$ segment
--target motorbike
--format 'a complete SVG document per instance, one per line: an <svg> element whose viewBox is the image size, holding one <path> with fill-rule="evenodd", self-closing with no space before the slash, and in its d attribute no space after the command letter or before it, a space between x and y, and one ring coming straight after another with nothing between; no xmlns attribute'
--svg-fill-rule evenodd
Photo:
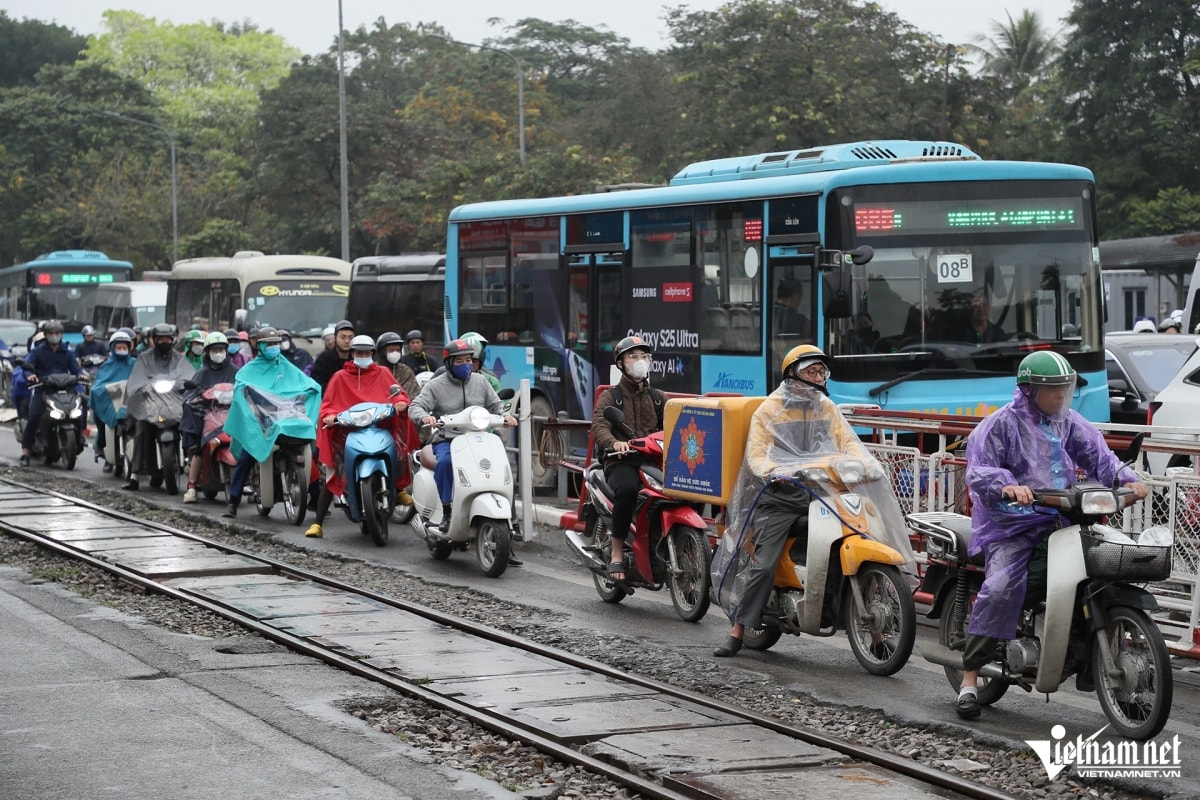
<svg viewBox="0 0 1200 800"><path fill-rule="evenodd" d="M195 401L202 413L203 425L202 443L198 451L193 457L201 459L198 486L207 500L214 500L222 490L227 498L231 496L232 471L237 463L230 446L232 438L223 429L233 398L233 384L221 383L206 388Z"/></svg>
<svg viewBox="0 0 1200 800"><path fill-rule="evenodd" d="M309 498L308 489L313 473L313 448L315 437L315 427L309 437L281 435L276 437L268 462L254 464L250 478L251 492L254 496L256 509L260 516L267 517L278 502L282 502L287 520L294 525L301 525L307 512ZM246 396L255 412L264 422L264 428L269 420L279 417L295 417L307 420L304 396L284 397L265 391L253 390L247 387Z"/></svg>
<svg viewBox="0 0 1200 800"><path fill-rule="evenodd" d="M48 465L58 460L66 470L74 470L80 449L78 421L87 413L83 397L76 388L82 382L78 375L67 373L53 373L32 386L32 391L44 393L45 408L32 452L44 456Z"/></svg>
<svg viewBox="0 0 1200 800"><path fill-rule="evenodd" d="M395 413L394 406L389 403L362 402L339 413L335 424L349 428L344 445L342 469L345 477L344 510L351 521L360 524L364 535L369 535L377 546L385 547L388 537L388 523L396 504L396 481L402 461L391 432L384 425Z"/></svg>
<svg viewBox="0 0 1200 800"><path fill-rule="evenodd" d="M164 486L169 495L178 495L181 468L179 428L183 413L182 382L164 378L153 381L142 388L147 416L143 444L143 472L150 474L150 487Z"/></svg>
<svg viewBox="0 0 1200 800"><path fill-rule="evenodd" d="M894 674L907 663L915 643L916 615L912 589L900 567L909 561L896 545L896 534L907 542L907 532L888 532L873 502L864 495L868 483L884 480L882 468L845 455L820 452L799 460L791 476L776 476L775 481L801 488L813 497L806 516L798 516L792 525L775 573L773 588L758 627L744 629L743 646L753 650L767 650L785 634L829 637L844 629L857 662L870 674L885 676Z"/></svg>
<svg viewBox="0 0 1200 800"><path fill-rule="evenodd" d="M1169 528L1148 528L1135 540L1104 523L1106 516L1137 502L1131 490L1083 482L1058 490L1034 490L1034 511L1057 516L1066 523L1049 534L1046 600L1022 610L1015 639L999 643L994 660L980 670L977 699L981 706L994 705L1012 685L1050 695L1073 673L1079 690L1096 692L1103 712L1116 731L1129 739L1146 740L1160 732L1169 717L1173 691L1172 667L1162 634L1148 614L1157 608L1155 597L1139 584L1169 578L1173 536ZM913 529L925 536L928 562L922 585L934 597L928 617L939 620L939 644L921 647L925 659L942 666L955 693L960 689L963 670L962 656L972 604L984 578L983 559L966 553L972 534L970 517L946 512L920 512L907 515Z"/></svg>
<svg viewBox="0 0 1200 800"><path fill-rule="evenodd" d="M136 428L134 422L128 418L124 403L124 395L127 383L125 380L106 383L103 388L109 397L117 416L117 426L105 426L105 446L102 455L107 463L113 465L113 476L119 478L124 475L133 444L133 439Z"/></svg>
<svg viewBox="0 0 1200 800"><path fill-rule="evenodd" d="M435 560L445 560L456 550L464 551L474 542L479 568L488 577L498 577L507 569L511 552L514 482L508 456L501 438L489 429L504 425L504 416L490 414L486 408L471 405L460 412L440 417L435 424L439 431L458 434L451 440L451 457L455 479L452 506L456 509L445 532L440 529L443 514L441 501L434 475L436 461L431 444L412 454L411 461L413 476L411 492L416 512L409 523L418 537L425 540Z"/></svg>
<svg viewBox="0 0 1200 800"><path fill-rule="evenodd" d="M605 602L618 603L639 588L655 591L668 587L675 611L685 621L698 621L706 614L710 604L710 563L714 541L710 540L707 523L691 504L668 497L663 490L663 432L659 431L644 437L630 440L630 457L638 458L641 481L633 523L633 535L626 537L626 580L615 582L608 577L607 569L611 559L611 536L614 496L599 462L586 469L582 491L586 493L586 501L581 503L585 524L583 532L565 531L568 542L591 573L597 593ZM622 410L610 406L604 410L605 418L631 435Z"/></svg>

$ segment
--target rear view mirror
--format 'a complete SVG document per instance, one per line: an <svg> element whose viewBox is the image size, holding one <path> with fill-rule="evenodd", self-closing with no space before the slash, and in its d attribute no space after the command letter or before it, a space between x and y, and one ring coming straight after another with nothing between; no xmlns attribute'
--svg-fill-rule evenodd
<svg viewBox="0 0 1200 800"><path fill-rule="evenodd" d="M511 388L502 388L498 393L499 398L503 401L511 400L515 395L515 391Z"/></svg>

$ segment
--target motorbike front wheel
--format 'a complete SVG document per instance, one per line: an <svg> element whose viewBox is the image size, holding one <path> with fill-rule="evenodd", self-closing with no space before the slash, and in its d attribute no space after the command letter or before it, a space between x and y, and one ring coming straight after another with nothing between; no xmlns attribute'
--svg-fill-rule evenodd
<svg viewBox="0 0 1200 800"><path fill-rule="evenodd" d="M177 495L179 490L179 472L176 451L176 445L174 441L159 443L162 472L166 490L169 495Z"/></svg>
<svg viewBox="0 0 1200 800"><path fill-rule="evenodd" d="M499 577L508 567L511 551L511 530L507 521L485 519L479 523L476 540L476 553L479 566L484 575L491 577Z"/></svg>
<svg viewBox="0 0 1200 800"><path fill-rule="evenodd" d="M669 574L669 588L673 605L678 615L685 621L696 622L704 617L710 605L710 569L711 553L705 532L688 526L675 525L669 534L678 562L678 570Z"/></svg>
<svg viewBox="0 0 1200 800"><path fill-rule="evenodd" d="M862 667L871 674L885 676L894 674L904 666L911 654L914 645L916 628L916 615L913 597L898 569L891 565L871 563L863 566L851 580L857 580L864 606L859 608L854 592L847 586L848 600L845 604L845 626L852 651Z"/></svg>
<svg viewBox="0 0 1200 800"><path fill-rule="evenodd" d="M286 517L292 525L301 525L307 512L308 496L307 472L302 474L303 465L308 459L293 452L281 451L278 455L283 504Z"/></svg>
<svg viewBox="0 0 1200 800"><path fill-rule="evenodd" d="M974 604L970 598L964 621L960 624L955 618L953 596L946 601L939 622L939 643L949 649L952 639L965 639L967 623L970 617L970 606ZM999 679L992 679L979 676L977 683L977 701L982 706L992 705L1001 699L1009 687L1008 683ZM947 679L957 693L962 686L963 671L948 666L944 668Z"/></svg>
<svg viewBox="0 0 1200 800"><path fill-rule="evenodd" d="M391 510L387 495L386 481L382 475L376 473L359 480L358 488L363 515L363 525L377 547L382 547L386 545L388 537L388 523Z"/></svg>
<svg viewBox="0 0 1200 800"><path fill-rule="evenodd" d="M1169 716L1173 694L1173 675L1168 653L1161 632L1142 610L1119 606L1108 609L1106 627L1095 633L1092 665L1098 699L1106 716L1118 733L1128 738L1141 741L1152 738L1162 730ZM1114 663L1105 664L1099 641L1101 637L1105 638Z"/></svg>
<svg viewBox="0 0 1200 800"><path fill-rule="evenodd" d="M58 430L59 448L59 457L63 466L67 470L72 470L75 468L78 452L76 437L76 430L73 425L64 425Z"/></svg>
<svg viewBox="0 0 1200 800"><path fill-rule="evenodd" d="M605 564L611 562L612 540L603 518L596 516L589 520L583 534L585 538L590 540L597 553ZM597 593L604 602L611 603L619 603L628 595L627 589L607 579L605 575L593 571L593 580Z"/></svg>

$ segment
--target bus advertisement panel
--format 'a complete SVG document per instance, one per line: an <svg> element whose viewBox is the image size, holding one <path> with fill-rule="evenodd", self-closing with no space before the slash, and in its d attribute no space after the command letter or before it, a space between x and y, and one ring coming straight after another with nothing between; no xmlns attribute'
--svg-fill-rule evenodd
<svg viewBox="0 0 1200 800"><path fill-rule="evenodd" d="M655 347L654 385L671 392L765 394L778 385L782 357L798 343L823 347L834 363L830 389L835 400L919 413L984 414L1007 402L1014 391L1016 364L1032 350L1063 352L1082 377L1073 406L1092 420L1107 420L1108 405L1103 358L1103 316L1092 174L1082 167L1036 162L988 162L952 142L882 141L706 162L686 167L665 187L555 198L481 203L455 208L449 219L446 272L447 326L451 335L474 329L489 337L488 364L508 387L530 377L547 414L565 409L572 418L590 418L593 387L611 380L612 346L625 335L639 334Z"/></svg>

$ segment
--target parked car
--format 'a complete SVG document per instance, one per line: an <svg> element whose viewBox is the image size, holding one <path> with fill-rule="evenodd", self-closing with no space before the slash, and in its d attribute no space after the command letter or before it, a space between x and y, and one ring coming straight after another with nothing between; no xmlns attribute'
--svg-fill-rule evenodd
<svg viewBox="0 0 1200 800"><path fill-rule="evenodd" d="M1178 335L1173 338L1185 339L1193 345L1193 351L1182 366L1164 388L1160 390L1150 403L1150 422L1153 426L1168 428L1193 428L1200 431L1200 349L1195 349L1200 340L1186 335ZM1193 462L1190 456L1183 454L1172 455L1148 453L1147 457L1151 472L1162 475L1167 467L1191 466ZM1200 434L1185 434L1162 432L1151 432L1151 440L1176 439L1193 444L1200 444ZM1163 334L1155 334L1161 338Z"/></svg>
<svg viewBox="0 0 1200 800"><path fill-rule="evenodd" d="M1170 334L1113 332L1105 335L1106 362L1110 401L1110 418L1112 422L1143 425L1148 423L1151 402L1172 380L1197 346L1194 337Z"/></svg>

